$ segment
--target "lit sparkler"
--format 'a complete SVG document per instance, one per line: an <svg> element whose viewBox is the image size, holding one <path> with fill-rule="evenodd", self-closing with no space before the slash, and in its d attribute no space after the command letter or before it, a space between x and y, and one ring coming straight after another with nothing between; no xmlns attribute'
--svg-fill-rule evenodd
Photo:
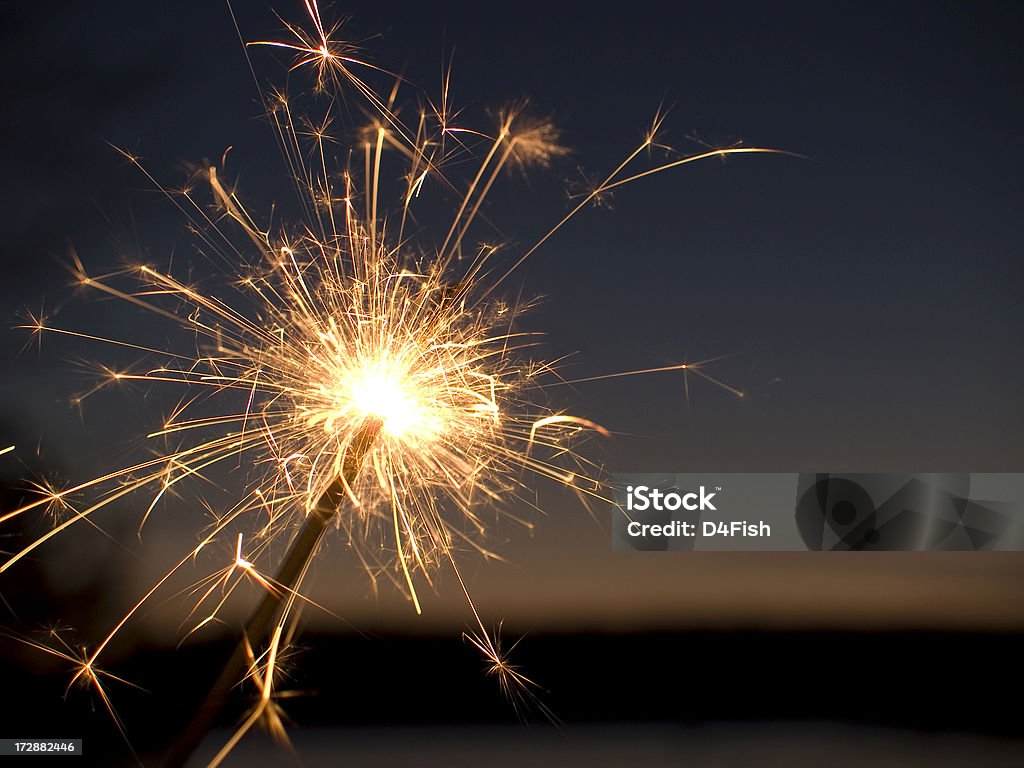
<svg viewBox="0 0 1024 768"><path fill-rule="evenodd" d="M51 325L44 316L32 317L31 330L114 344L161 358L161 364L142 370L109 371L108 380L172 383L186 388L186 398L149 437L180 439L174 450L68 488L45 488L33 503L1 515L0 522L58 507L64 510L50 530L14 553L0 568L0 573L113 503L137 493L148 494L140 525L177 486L231 460L251 469L230 509L218 511L212 524L93 649L78 655L46 648L76 665L76 679L96 687L109 707L98 662L117 634L204 549L227 538L235 558L195 586L194 631L214 621L239 585L254 582L267 592L225 673L227 688L247 677L259 692L259 704L214 762L219 763L246 731L261 720L282 736L275 694L275 667L293 631L302 582L322 538L331 527L340 529L374 579L386 576L420 609L418 592L439 566L454 571L477 626L468 636L506 691L528 696L530 681L511 665L477 613L458 569L456 552L469 546L488 557L486 511L502 507L535 477L548 477L590 498L603 499L596 468L571 449L581 431L607 432L589 419L545 408L541 395L552 366L528 358L535 338L518 330L516 321L528 304L501 299L498 290L513 272L578 212L624 184L703 159L771 150L733 146L675 158L642 171L633 164L655 141L664 117L659 112L645 140L531 248L502 264L497 247L469 239L491 187L507 168L543 167L565 152L557 128L519 106L498 113L496 130L484 133L458 125L445 88L440 104L425 103L412 126L399 120L395 105L401 78L384 98L365 78L386 75L323 23L315 0L305 0L312 31L289 24L290 40L257 42L294 54L294 68L312 70L317 91L357 93L373 118L347 166L332 169L328 119L307 130L284 93L274 93L266 104L284 155L304 201L306 220L295 228L261 227L214 166L201 174L213 197L214 213L188 188L170 197L188 218L208 255L229 262L236 296L232 301L147 264L106 275L90 275L76 257L74 271L79 285L128 302L181 325L199 341L195 350L170 352ZM412 210L428 182L461 191L456 213L436 237L440 247L418 247L406 229ZM406 167L399 202L386 213L380 204L384 155L397 157ZM479 160L467 183L448 178L444 160L475 148ZM673 370L694 373L738 396L743 395L692 363L613 375ZM288 540L288 552L275 570L270 543ZM211 416L199 407L211 401L221 408ZM124 155L155 183L138 159Z"/></svg>

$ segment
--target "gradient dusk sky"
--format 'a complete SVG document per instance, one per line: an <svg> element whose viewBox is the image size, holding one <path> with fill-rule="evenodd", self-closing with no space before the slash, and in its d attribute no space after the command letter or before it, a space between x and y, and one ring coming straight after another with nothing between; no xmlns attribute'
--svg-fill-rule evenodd
<svg viewBox="0 0 1024 768"><path fill-rule="evenodd" d="M615 166L641 138L660 104L671 108L662 138L682 150L742 143L788 150L806 157L751 156L691 165L617 191L611 208L587 211L535 255L509 289L545 299L525 325L547 331L546 358L568 357L563 372L572 379L724 356L707 371L748 393L742 402L701 380L692 379L688 404L679 373L598 381L551 392L552 399L618 433L610 442L590 441L596 458L613 471L1020 471L1024 469L1023 338L1024 160L1020 5L1012 3L679 3L598 9L599 5L389 4L354 2L335 7L373 60L436 93L446 59L453 56L453 97L471 119L522 95L563 128L573 153L544 177L505 180L484 211L512 252L528 246L567 211L566 190ZM170 186L183 182L191 164L228 157L252 206L294 206L279 153L225 5L219 2L7 4L0 13L0 63L3 79L0 329L0 448L12 443L69 477L87 477L121 461L137 435L176 402L173 393L105 391L75 410L67 401L91 382L75 362L130 360L109 349L47 338L40 354L17 325L20 311L44 309L84 332L165 342L162 323L130 306L75 294L61 263L72 246L90 269L102 273L126 254L203 275L181 217L109 144L136 152L150 172ZM703 557L680 564L614 560L603 529L559 496L532 540L516 531L504 554L521 568L481 568L481 604L498 611L557 616L584 591L592 622L604 600L631 605L630 583L658 583L667 596L650 610L701 611L702 600L757 618L769 583L793 616L822 607L826 586L870 581L860 616L930 615L921 590L978 606L995 624L1021 596L1022 559L863 560L856 564L778 557ZM249 39L273 35L281 26L264 3L238 4L239 23ZM263 86L286 76L265 51L253 51ZM558 574L565 579L541 611L535 600ZM669 587L697 581L713 592L683 595ZM277 4L284 19L302 18L301 2ZM165 519L155 530L188 536ZM1010 625L1024 625L1019 603Z"/></svg>

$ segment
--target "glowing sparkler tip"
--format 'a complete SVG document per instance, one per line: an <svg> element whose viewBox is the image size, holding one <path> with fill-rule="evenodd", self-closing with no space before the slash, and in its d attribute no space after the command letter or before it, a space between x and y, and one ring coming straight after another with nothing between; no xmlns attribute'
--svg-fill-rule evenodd
<svg viewBox="0 0 1024 768"><path fill-rule="evenodd" d="M414 391L401 376L379 365L369 367L358 372L350 384L350 394L354 407L367 417L373 416L381 419L383 432L395 436L401 436L422 425L424 418L424 409Z"/></svg>

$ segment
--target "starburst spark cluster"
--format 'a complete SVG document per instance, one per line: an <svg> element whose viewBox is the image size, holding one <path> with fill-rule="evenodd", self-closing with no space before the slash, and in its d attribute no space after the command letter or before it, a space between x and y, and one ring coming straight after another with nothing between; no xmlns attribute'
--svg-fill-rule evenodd
<svg viewBox="0 0 1024 768"><path fill-rule="evenodd" d="M119 501L140 498L140 528L179 485L211 476L229 462L248 471L232 475L235 504L216 511L191 546L76 666L76 678L102 690L98 659L114 638L175 575L219 544L233 555L195 583L190 633L216 621L239 584L252 583L283 600L270 637L244 637L250 679L256 683L260 703L231 744L262 717L277 732L275 668L292 633L305 565L294 584L276 580L275 565L281 548L328 497L336 503L335 524L374 580L389 579L420 610L418 593L440 566L453 570L477 627L468 636L506 690L528 690L529 680L510 665L477 613L457 567L460 552L474 549L488 557L489 519L540 477L552 479L587 497L602 499L596 468L572 450L580 433L606 430L586 419L545 406L545 382L558 381L551 365L531 359L535 338L519 330L517 320L530 302L501 299L503 281L574 215L621 185L701 159L768 150L734 147L676 156L651 168L634 170L636 159L659 144L660 112L645 140L531 247L508 259L500 247L475 239L484 200L505 170L542 168L566 153L558 129L520 104L496 113L491 130L466 129L450 105L447 78L439 102L421 97L416 118L408 124L399 118L398 95L411 85L366 62L353 44L335 39L339 29L325 26L315 0L306 0L310 30L289 24L290 40L250 43L288 52L293 69L312 70L315 91L331 95L322 121L295 114L291 97L277 90L266 97L267 111L306 215L300 224L261 225L215 166L204 167L195 183L167 195L189 220L204 256L226 266L229 280L211 290L146 264L96 277L75 258L76 282L183 326L196 346L171 352L56 326L43 316L32 317L31 330L133 349L147 356L144 368L108 371L105 383L139 381L183 386L179 404L148 437L173 447L145 460L67 488L40 486L38 499L2 515L1 523L33 513L54 513L53 527L11 555L0 570L7 571L46 543L81 524L97 524L97 513ZM339 105L349 96L360 99L369 118L346 152L338 152L329 128ZM456 194L455 214L438 229L415 220L416 202L430 188ZM396 205L381 206L387 168L402 167ZM691 363L652 370L692 371L738 395ZM448 175L453 157L472 168L463 180ZM358 472L343 471L358 442ZM369 77L390 79L390 91L372 88ZM156 184L137 157L124 154Z"/></svg>

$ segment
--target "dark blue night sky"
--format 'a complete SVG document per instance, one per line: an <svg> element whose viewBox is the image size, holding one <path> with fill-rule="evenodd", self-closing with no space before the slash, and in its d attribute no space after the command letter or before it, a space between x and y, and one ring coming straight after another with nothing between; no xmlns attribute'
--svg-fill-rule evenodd
<svg viewBox="0 0 1024 768"><path fill-rule="evenodd" d="M528 323L548 330L551 357L577 351L564 373L573 378L734 354L708 371L750 393L743 403L696 381L687 407L678 375L620 379L553 395L625 435L607 448L611 465L783 470L826 466L881 470L1010 470L1021 468L1022 227L1020 17L1013 4L782 4L677 5L639 10L549 7L539 14L477 6L398 10L354 3L348 28L372 58L435 92L446 53L454 52L454 98L471 118L523 94L561 125L574 154L546 177L505 183L486 211L511 250L527 246L568 208L564 188L611 167L637 142L660 103L672 106L663 139L683 149L699 149L687 136L719 146L738 142L792 150L808 158L744 157L692 166L619 190L610 210L588 211L536 255L518 277L526 293L547 299ZM143 12L130 3L71 3L4 10L4 212L0 241L5 277L0 310L13 326L19 309L67 305L61 317L103 331L153 322L130 310L70 296L60 262L71 245L97 271L127 252L181 265L193 256L180 218L105 142L129 148L162 182L180 184L192 163L218 159L229 145L244 195L256 204L290 205L282 167L227 11L215 3L183 3ZM21 436L66 434L77 417L58 402L86 384L65 361L94 353L62 343L14 357L26 341L20 332L4 331L3 419ZM279 26L266 8L245 6L238 17L250 38L272 33ZM108 422L124 401L110 396L85 408L85 424ZM254 50L263 83L284 77L272 57Z"/></svg>
<svg viewBox="0 0 1024 768"><path fill-rule="evenodd" d="M536 253L506 289L544 299L523 324L547 332L545 358L567 357L562 374L576 379L727 355L706 372L748 393L744 401L693 377L688 405L679 373L620 378L550 389L551 403L604 424L617 435L585 444L588 455L611 471L780 471L973 472L1022 470L1022 263L1021 18L1011 4L782 4L682 5L598 13L593 6L547 7L542 15L486 6L406 9L355 3L347 29L373 59L435 93L448 55L454 51L453 97L470 124L524 94L560 125L573 152L544 175L506 179L492 193L477 238L504 240L509 263L569 210L566 191L613 168L640 140L660 104L671 108L661 139L687 152L736 142L785 149L806 157L744 156L692 165L620 189L607 209L587 210ZM87 478L138 457L145 435L180 398L180 390L110 386L75 409L69 399L95 382L82 363L135 361L110 348L49 337L39 353L26 332L12 329L22 312L43 309L63 326L159 346L183 341L166 323L130 306L73 291L63 265L72 247L96 274L130 260L172 265L176 274L214 283L222 279L199 254L179 212L109 146L135 151L152 174L169 186L181 185L196 166L228 156L228 170L251 209L287 220L298 208L227 9L219 3L176 3L165 8L118 2L6 6L0 35L4 120L1 317L0 446L19 446L1 460L44 468L58 483ZM964 571L937 558L911 561L816 561L760 557L686 561L609 559L608 534L567 499L542 495L536 537L504 525L496 534L515 569L496 564L468 574L483 605L514 621L604 614L609 599L621 608L616 621L645 609L658 618L686 603L687 618L799 610L801 589L819 610L833 610L826 584L862 584L866 611L901 617L932 607L920 594L942 594L946 610L982 603L957 580ZM976 559L977 581L995 594L989 613L1001 622L1020 576L1019 561ZM178 509L153 517L143 548L194 540L194 514ZM418 222L420 243L444 236L451 204L438 185ZM244 4L237 16L248 39L278 36L281 24L263 4ZM99 522L117 539L133 543L139 512L126 505ZM252 49L260 84L286 81L285 66L264 49ZM113 547L101 534L82 533L80 572ZM332 580L347 617L368 609L364 593ZM303 18L299 2L277 9L288 19ZM376 613L406 625L408 608ZM464 609L455 593L441 591L458 618ZM770 583L781 605L757 598ZM639 598L631 584L658 583Z"/></svg>

